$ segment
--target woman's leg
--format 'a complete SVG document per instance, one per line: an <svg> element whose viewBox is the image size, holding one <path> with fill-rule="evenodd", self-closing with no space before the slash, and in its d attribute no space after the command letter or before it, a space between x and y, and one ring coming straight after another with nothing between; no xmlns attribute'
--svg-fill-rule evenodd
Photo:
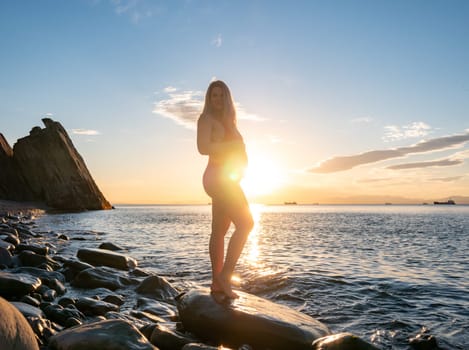
<svg viewBox="0 0 469 350"><path fill-rule="evenodd" d="M249 205L243 192L240 186L237 185L230 189L229 201L226 202L226 216L235 224L235 230L232 235L229 243L224 264L222 269L216 280L222 288L225 294L231 298L236 298L239 296L231 290L231 279L234 269L242 251L249 234L254 226L254 222L250 210Z"/></svg>
<svg viewBox="0 0 469 350"><path fill-rule="evenodd" d="M212 280L211 291L223 291L223 287L218 282L216 277L220 274L223 268L224 260L224 238L229 228L231 221L227 213L223 202L213 198L212 201L212 229L210 239L209 248L212 270Z"/></svg>

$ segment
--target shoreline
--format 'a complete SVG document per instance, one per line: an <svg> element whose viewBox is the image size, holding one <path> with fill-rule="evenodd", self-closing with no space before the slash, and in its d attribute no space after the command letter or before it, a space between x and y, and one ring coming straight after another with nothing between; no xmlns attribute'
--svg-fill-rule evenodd
<svg viewBox="0 0 469 350"><path fill-rule="evenodd" d="M15 201L0 199L0 216L14 215L25 216L36 216L45 214L50 208L43 203L39 202L27 202Z"/></svg>

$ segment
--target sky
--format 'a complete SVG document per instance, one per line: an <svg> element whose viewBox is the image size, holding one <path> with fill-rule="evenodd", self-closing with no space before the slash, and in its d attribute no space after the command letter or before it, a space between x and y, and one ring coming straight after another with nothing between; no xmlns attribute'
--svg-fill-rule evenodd
<svg viewBox="0 0 469 350"><path fill-rule="evenodd" d="M242 183L250 202L275 203L294 201L301 203L413 203L469 196L469 1L459 0L256 1L58 0L0 1L0 131L12 145L46 117L59 121L64 126L104 195L112 204L189 204L210 202L200 182L208 157L198 154L196 146L196 121L202 109L204 94L210 82L219 78L227 83L236 102L239 128L245 140L250 166Z"/></svg>

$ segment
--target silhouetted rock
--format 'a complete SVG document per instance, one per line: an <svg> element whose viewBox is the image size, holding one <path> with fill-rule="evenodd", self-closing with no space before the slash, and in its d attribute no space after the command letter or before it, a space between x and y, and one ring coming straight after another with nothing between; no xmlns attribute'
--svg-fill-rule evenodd
<svg viewBox="0 0 469 350"><path fill-rule="evenodd" d="M217 350L220 348L218 347L210 346L205 344L199 343L190 343L185 345L180 349L183 350ZM225 350L229 350L228 348L224 347L222 348Z"/></svg>
<svg viewBox="0 0 469 350"><path fill-rule="evenodd" d="M16 250L19 252L28 250L40 255L47 255L49 252L49 247L45 246L41 246L37 244L20 244L16 246Z"/></svg>
<svg viewBox="0 0 469 350"><path fill-rule="evenodd" d="M164 349L180 349L187 344L196 342L197 340L192 337L171 329L161 324L157 324L154 328L150 339L151 343L159 348Z"/></svg>
<svg viewBox="0 0 469 350"><path fill-rule="evenodd" d="M113 294L109 294L103 297L102 300L109 303L119 306L123 304L124 304L125 300L123 296L118 295L111 292Z"/></svg>
<svg viewBox="0 0 469 350"><path fill-rule="evenodd" d="M7 242L13 244L15 247L19 245L20 243L20 241L18 237L10 233L11 234L2 234L2 239Z"/></svg>
<svg viewBox="0 0 469 350"><path fill-rule="evenodd" d="M63 264L64 270L63 269L64 274L67 279L67 281L71 281L75 278L78 273L89 268L93 268L94 267L90 264L85 263L78 260L70 259L66 260L65 260Z"/></svg>
<svg viewBox="0 0 469 350"><path fill-rule="evenodd" d="M21 200L26 200L32 196L32 194L28 184L16 166L14 161L13 150L1 133L0 134L0 198L4 199Z"/></svg>
<svg viewBox="0 0 469 350"><path fill-rule="evenodd" d="M31 275L40 279L44 284L48 285L53 283L53 280L58 280L63 283L65 282L65 278L63 274L57 271L47 271L39 268L33 267L17 267L17 268L10 270L10 272L19 273L23 273Z"/></svg>
<svg viewBox="0 0 469 350"><path fill-rule="evenodd" d="M1 240L0 241L0 247L5 249L9 251L13 251L15 247L14 246L14 245L5 241Z"/></svg>
<svg viewBox="0 0 469 350"><path fill-rule="evenodd" d="M62 331L50 339L49 347L53 350L80 350L84 349L93 350L157 350L138 330L137 328L125 321L121 320L107 320L98 322L86 324Z"/></svg>
<svg viewBox="0 0 469 350"><path fill-rule="evenodd" d="M377 347L350 333L339 333L320 338L313 342L313 349L316 350L379 350Z"/></svg>
<svg viewBox="0 0 469 350"><path fill-rule="evenodd" d="M235 347L245 344L249 344L255 348L286 349L311 349L312 341L330 334L329 329L319 321L285 306L273 303L267 300L239 291L240 298L225 304L220 304L215 301L208 289L200 289L191 291L178 297L177 302L180 317L185 329L201 338Z"/></svg>
<svg viewBox="0 0 469 350"><path fill-rule="evenodd" d="M81 321L85 319L85 317L82 312L74 308L69 307L65 307L65 308L58 304L50 304L43 309L44 312L50 320L59 324L63 326L67 326L69 318L77 319Z"/></svg>
<svg viewBox="0 0 469 350"><path fill-rule="evenodd" d="M141 297L137 299L137 309L144 312L169 320L175 320L177 316L177 312L176 307L167 303L148 298Z"/></svg>
<svg viewBox="0 0 469 350"><path fill-rule="evenodd" d="M57 295L56 291L52 289L45 285L41 285L37 290L37 291L35 292L40 294L43 301L52 302L57 296Z"/></svg>
<svg viewBox="0 0 469 350"><path fill-rule="evenodd" d="M133 268L137 266L137 262L136 260L125 255L121 254L111 251L103 249L95 249L90 248L86 249L79 249L77 253L77 257L81 260L92 265L97 266L105 266L112 267L123 270L127 270Z"/></svg>
<svg viewBox="0 0 469 350"><path fill-rule="evenodd" d="M88 297L84 297L77 300L75 304L78 310L82 311L86 315L104 315L108 312L113 311L117 311L120 309L117 305L103 301L94 299Z"/></svg>
<svg viewBox="0 0 469 350"><path fill-rule="evenodd" d="M24 295L20 300L20 302L31 305L31 306L38 307L40 306L40 301L33 297L29 295Z"/></svg>
<svg viewBox="0 0 469 350"><path fill-rule="evenodd" d="M174 302L174 299L179 293L165 278L157 276L150 276L143 280L140 284L136 289L137 293L152 297L159 300L164 300Z"/></svg>
<svg viewBox="0 0 469 350"><path fill-rule="evenodd" d="M11 302L11 304L17 308L23 315L23 316L27 317L44 318L45 316L42 310L39 308L26 303L20 302Z"/></svg>
<svg viewBox="0 0 469 350"><path fill-rule="evenodd" d="M35 253L31 251L22 251L18 256L23 266L37 267L41 265L45 264L49 266L53 269L55 270L59 268L60 268L60 264L58 263L48 256L40 255Z"/></svg>
<svg viewBox="0 0 469 350"><path fill-rule="evenodd" d="M437 340L433 335L423 332L418 334L414 337L410 339L409 338L409 343L412 348L416 350L441 350L442 348L438 346Z"/></svg>
<svg viewBox="0 0 469 350"><path fill-rule="evenodd" d="M26 274L16 274L0 271L0 295L6 298L13 297L20 297L28 294L34 291L41 285L41 281L39 279Z"/></svg>
<svg viewBox="0 0 469 350"><path fill-rule="evenodd" d="M115 290L119 288L123 287L119 277L112 271L103 268L98 267L96 268L91 268L84 270L77 274L75 278L72 283L73 286L81 288L86 288L90 289L103 287L111 290Z"/></svg>
<svg viewBox="0 0 469 350"><path fill-rule="evenodd" d="M29 135L18 140L12 149L4 137L0 134L0 180L0 198L21 201L38 201L46 203L50 207L67 210L84 210L111 209L111 205L104 197L95 183L88 170L83 159L75 148L67 133L61 124L45 117L43 121L45 128L34 127Z"/></svg>
<svg viewBox="0 0 469 350"><path fill-rule="evenodd" d="M3 247L0 247L0 265L9 266L11 266L13 262L12 257L12 256L9 250Z"/></svg>
<svg viewBox="0 0 469 350"><path fill-rule="evenodd" d="M12 302L12 305L16 307L23 315L26 319L34 332L38 336L40 344L43 340L47 340L59 330L61 330L61 326L54 323L47 319L45 315L42 310L36 307L20 302Z"/></svg>
<svg viewBox="0 0 469 350"><path fill-rule="evenodd" d="M136 310L130 310L130 315L138 319L142 320L146 322L157 323L161 322L162 323L166 321L166 320L161 317L158 316L148 312ZM150 334L148 338L152 335Z"/></svg>
<svg viewBox="0 0 469 350"><path fill-rule="evenodd" d="M100 243L99 249L111 250L112 251L124 250L125 249L121 247L114 244L114 243L109 242L105 242L101 244Z"/></svg>

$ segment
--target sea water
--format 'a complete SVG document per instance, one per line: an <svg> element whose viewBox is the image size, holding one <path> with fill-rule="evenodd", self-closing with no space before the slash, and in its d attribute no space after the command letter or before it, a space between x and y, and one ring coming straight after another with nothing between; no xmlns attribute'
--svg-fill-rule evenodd
<svg viewBox="0 0 469 350"><path fill-rule="evenodd" d="M442 349L469 349L469 206L400 206L304 205L272 206L252 205L255 226L237 266L237 288L294 308L323 322L334 332L351 332L373 343L383 349L409 349L409 339L419 334L433 335ZM127 249L126 254L137 259L140 267L165 277L182 290L210 284L210 265L208 250L211 216L210 205L196 206L117 206L116 210L65 214L48 214L36 220L40 228L66 234L72 238L80 236L87 239L72 243L83 247L97 247L102 242L112 242ZM226 238L227 244L232 227Z"/></svg>

